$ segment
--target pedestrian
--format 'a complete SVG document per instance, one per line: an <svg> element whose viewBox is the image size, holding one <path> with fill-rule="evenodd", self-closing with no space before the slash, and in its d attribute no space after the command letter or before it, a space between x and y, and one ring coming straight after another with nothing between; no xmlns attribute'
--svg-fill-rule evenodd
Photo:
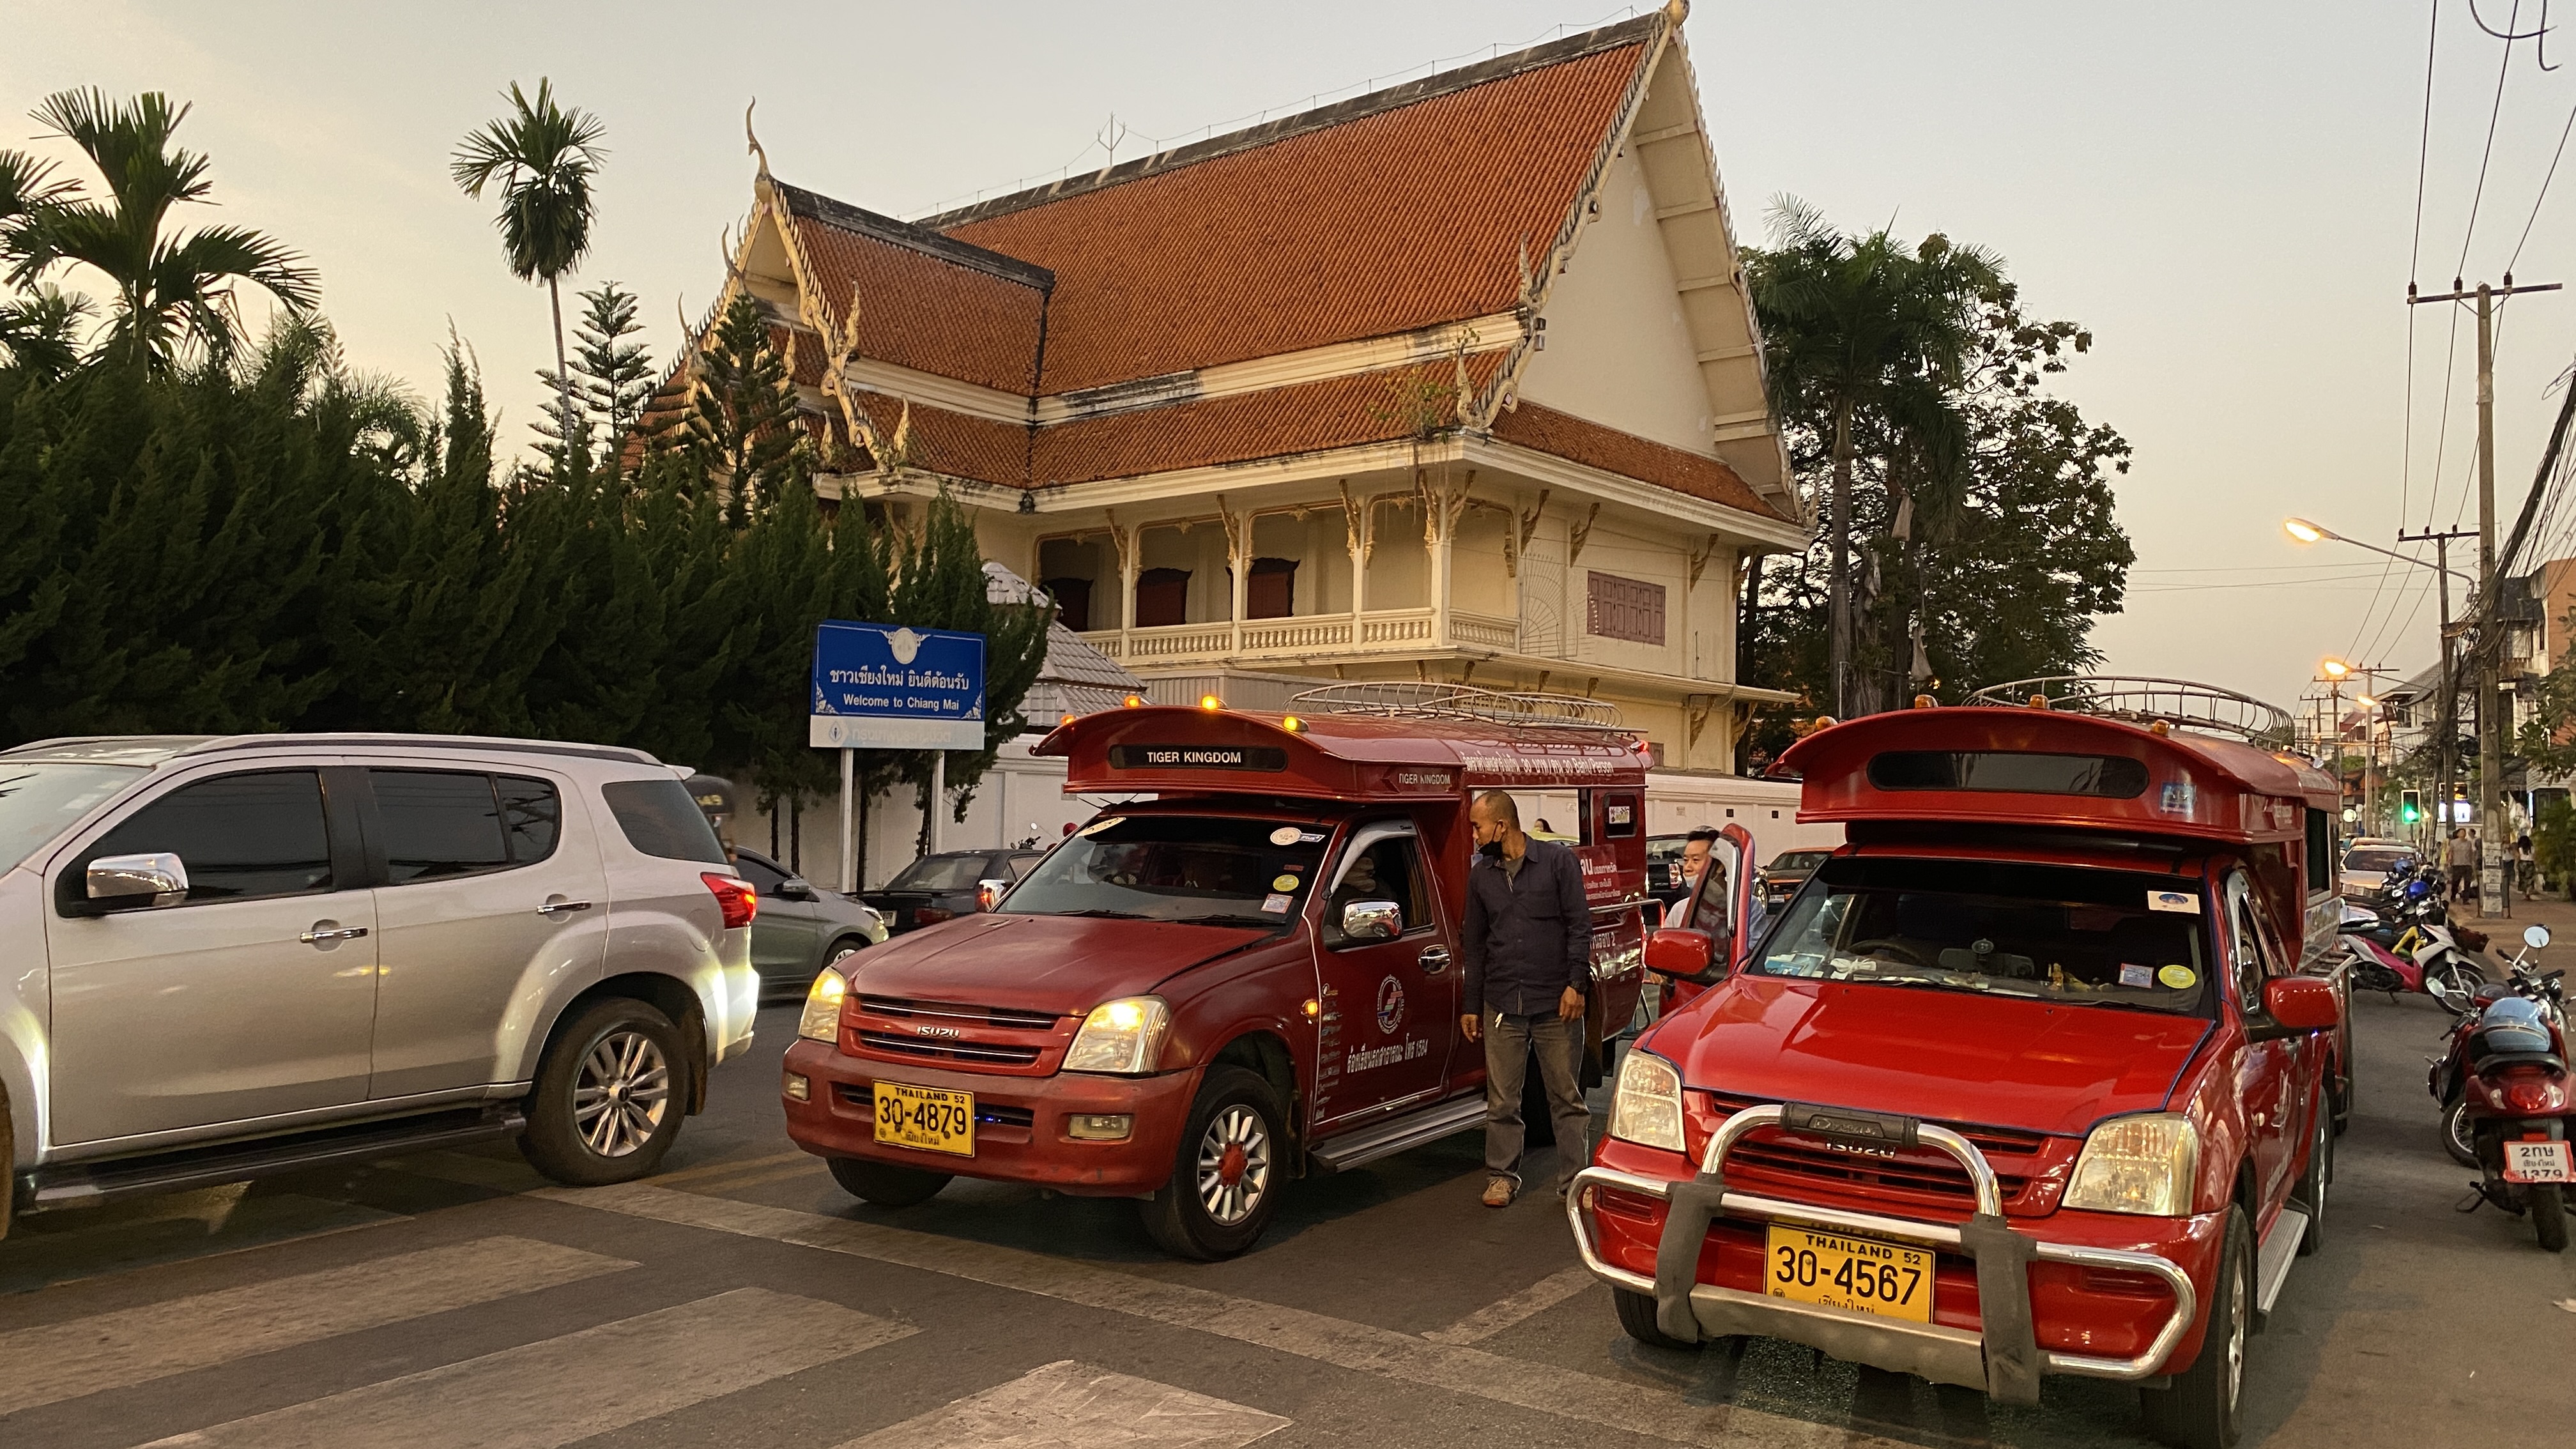
<svg viewBox="0 0 2576 1449"><path fill-rule="evenodd" d="M2458 828L2443 848L2443 861L2450 877L2450 898L2455 902L2468 900L2475 894L2478 858L2477 850L2465 828Z"/></svg>
<svg viewBox="0 0 2576 1449"><path fill-rule="evenodd" d="M2516 838L2513 848L2516 872L2516 889L2527 898L2536 891L2536 856L2531 835L2526 831Z"/></svg>
<svg viewBox="0 0 2576 1449"><path fill-rule="evenodd" d="M1541 836L1550 836L1555 833L1551 824L1545 817L1539 817L1535 823L1535 833Z"/></svg>
<svg viewBox="0 0 2576 1449"><path fill-rule="evenodd" d="M1481 794L1470 807L1470 825L1478 855L1469 872L1461 945L1464 962L1462 1034L1484 1044L1487 1079L1486 1165L1490 1177L1481 1201L1494 1209L1509 1205L1520 1189L1525 1128L1521 1104L1526 1072L1534 1057L1555 1132L1560 1194L1588 1161L1589 1112L1578 1080L1591 975L1591 921L1579 862L1564 845L1532 839L1521 828L1515 800L1498 789Z"/></svg>

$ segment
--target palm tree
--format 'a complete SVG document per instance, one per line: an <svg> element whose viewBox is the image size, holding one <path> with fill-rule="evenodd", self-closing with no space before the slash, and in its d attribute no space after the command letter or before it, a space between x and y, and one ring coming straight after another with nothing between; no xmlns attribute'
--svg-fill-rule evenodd
<svg viewBox="0 0 2576 1449"><path fill-rule="evenodd" d="M1981 303L2004 287L1999 259L1980 248L1954 246L1935 233L1910 252L1884 228L1856 238L1836 230L1811 206L1786 196L1773 206L1773 247L1752 253L1748 266L1776 408L1783 416L1812 418L1830 451L1829 680L1835 715L1849 713L1853 623L1850 542L1855 423L1871 415L1909 432L1938 419L1976 341Z"/></svg>
<svg viewBox="0 0 2576 1449"><path fill-rule="evenodd" d="M265 288L292 313L307 311L318 299L318 282L300 256L260 231L222 225L183 233L165 229L170 209L180 203L204 202L211 187L206 156L171 146L173 134L190 109L154 91L121 104L90 88L49 96L31 116L84 152L106 186L105 200L47 183L41 169L9 167L22 210L11 226L11 283L23 286L59 264L86 265L106 275L117 289L103 351L166 366L190 342L212 360L230 356L239 331L232 286L243 280Z"/></svg>
<svg viewBox="0 0 2576 1449"><path fill-rule="evenodd" d="M501 187L502 211L497 219L510 269L519 278L546 283L552 307L559 404L565 429L574 426L575 415L559 291L560 279L576 267L588 250L595 205L591 182L606 152L598 145L605 128L597 118L580 109L564 110L553 99L549 79L542 78L533 100L514 81L507 94L514 113L465 136L451 163L451 176L468 196L478 198L497 180Z"/></svg>

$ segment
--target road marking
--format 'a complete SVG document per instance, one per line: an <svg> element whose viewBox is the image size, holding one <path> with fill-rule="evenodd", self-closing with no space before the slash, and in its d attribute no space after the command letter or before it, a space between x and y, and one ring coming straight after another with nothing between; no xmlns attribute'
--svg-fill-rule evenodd
<svg viewBox="0 0 2576 1449"><path fill-rule="evenodd" d="M755 1158L722 1161L676 1171L655 1174L651 1179L655 1184L664 1186L743 1171L771 1167L784 1163L795 1162L821 1165L822 1159L801 1150L797 1150Z"/></svg>
<svg viewBox="0 0 2576 1449"><path fill-rule="evenodd" d="M1521 1291L1477 1310L1447 1328L1426 1332L1422 1336L1431 1342L1462 1346L1475 1344L1592 1288L1598 1282L1588 1270L1578 1265L1551 1275Z"/></svg>
<svg viewBox="0 0 2576 1449"><path fill-rule="evenodd" d="M705 1194L724 1194L767 1185L774 1182L803 1178L824 1179L825 1167L820 1159L808 1157L803 1163L777 1167L736 1177L731 1177L689 1184L684 1190Z"/></svg>
<svg viewBox="0 0 2576 1449"><path fill-rule="evenodd" d="M344 1449L551 1449L865 1351L911 1334L915 1329L820 1301L754 1288L744 1288L160 1440L146 1449Z"/></svg>
<svg viewBox="0 0 2576 1449"><path fill-rule="evenodd" d="M1022 1377L841 1445L836 1449L1237 1449L1289 1425L1292 1420L1212 1397L1066 1360L1044 1366Z"/></svg>
<svg viewBox="0 0 2576 1449"><path fill-rule="evenodd" d="M1415 1335L1004 1247L636 1183L599 1189L542 1189L531 1197L657 1221L814 1248L1062 1300L1234 1340L1354 1371L1498 1402L1581 1423L1604 1425L1675 1442L1747 1449L1839 1449L1885 1441L1853 1431L1742 1406L1693 1404L1672 1389L1603 1377L1467 1347L1433 1343Z"/></svg>
<svg viewBox="0 0 2576 1449"><path fill-rule="evenodd" d="M496 1237L99 1314L92 1317L0 1333L0 1415L233 1361L266 1352L498 1299L633 1267L631 1262L519 1237Z"/></svg>

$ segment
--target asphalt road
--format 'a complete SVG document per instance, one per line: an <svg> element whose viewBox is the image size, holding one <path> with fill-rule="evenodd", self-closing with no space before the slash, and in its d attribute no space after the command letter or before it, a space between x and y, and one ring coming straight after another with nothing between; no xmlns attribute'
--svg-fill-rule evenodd
<svg viewBox="0 0 2576 1449"><path fill-rule="evenodd" d="M1240 1445L1774 1445L2134 1445L2136 1390L2054 1379L2037 1409L2014 1409L1765 1340L1739 1352L1665 1353L1632 1345L1574 1261L1558 1199L1541 1193L1500 1212L1481 1208L1478 1140L1471 1133L1354 1174L1297 1184L1260 1250L1225 1265L1176 1265L1151 1248L1127 1206L961 1181L927 1205L894 1213L855 1204L782 1137L771 1093L793 1015L768 1011L754 1052L718 1072L712 1111L690 1123L664 1173L647 1184L581 1193L550 1190L508 1149L435 1154L30 1221L0 1248L0 1446L37 1449L147 1444L525 1449L541 1446ZM2493 1441L2503 1426L2576 1422L2576 1255L2544 1255L2518 1220L2454 1211L2468 1176L2440 1153L2421 1063L2442 1029L2430 1001L2360 1000L2360 1110L2340 1149L2329 1246L2300 1264L2249 1360L2250 1442L2273 1446L2446 1445Z"/></svg>

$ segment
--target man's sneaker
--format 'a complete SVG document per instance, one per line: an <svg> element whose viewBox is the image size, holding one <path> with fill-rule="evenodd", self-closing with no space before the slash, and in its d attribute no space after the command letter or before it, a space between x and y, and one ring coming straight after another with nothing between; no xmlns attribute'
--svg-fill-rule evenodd
<svg viewBox="0 0 2576 1449"><path fill-rule="evenodd" d="M1481 1200L1484 1205L1490 1208L1500 1208L1508 1206L1515 1196L1514 1186L1508 1179L1497 1177L1490 1180Z"/></svg>

